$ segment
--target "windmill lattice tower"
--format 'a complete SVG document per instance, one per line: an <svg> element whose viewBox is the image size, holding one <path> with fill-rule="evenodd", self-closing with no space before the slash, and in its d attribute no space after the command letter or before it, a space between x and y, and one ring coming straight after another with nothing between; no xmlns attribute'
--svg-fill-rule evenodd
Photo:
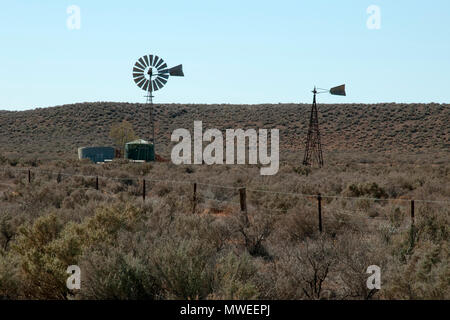
<svg viewBox="0 0 450 320"><path fill-rule="evenodd" d="M318 112L316 100L316 95L322 93L328 92L333 95L337 95L344 96L346 95L345 89L345 85L340 85L342 86L335 87L328 90L319 88L320 92L314 86L313 95L313 102L311 110L309 126L307 135L303 165L309 166L313 166L315 163L318 167L322 167L324 163L323 159L323 155L319 125L318 116Z"/></svg>

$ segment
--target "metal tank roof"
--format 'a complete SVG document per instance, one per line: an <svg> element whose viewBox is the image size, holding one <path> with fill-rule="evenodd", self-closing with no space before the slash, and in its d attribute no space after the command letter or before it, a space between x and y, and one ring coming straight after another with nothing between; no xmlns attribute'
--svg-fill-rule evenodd
<svg viewBox="0 0 450 320"><path fill-rule="evenodd" d="M126 144L126 145L131 144L152 144L147 141L142 139L138 139L127 143Z"/></svg>

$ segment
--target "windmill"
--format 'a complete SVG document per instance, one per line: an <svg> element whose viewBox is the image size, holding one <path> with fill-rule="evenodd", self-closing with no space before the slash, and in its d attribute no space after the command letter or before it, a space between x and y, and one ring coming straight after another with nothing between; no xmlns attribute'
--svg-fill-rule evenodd
<svg viewBox="0 0 450 320"><path fill-rule="evenodd" d="M335 87L328 90L314 87L313 94L313 102L311 110L310 120L306 143L303 165L312 166L315 162L319 167L323 167L323 156L320 135L318 120L318 113L316 101L316 95L323 93L329 93L335 95L346 96L345 84L340 86Z"/></svg>
<svg viewBox="0 0 450 320"><path fill-rule="evenodd" d="M146 55L138 59L133 68L133 78L138 87L147 92L146 101L149 107L150 123L152 130L152 141L155 151L156 147L155 125L153 109L153 92L154 92L162 88L167 82L169 76L178 76L183 77L184 75L181 64L172 68L167 68L167 64L159 57L155 55Z"/></svg>

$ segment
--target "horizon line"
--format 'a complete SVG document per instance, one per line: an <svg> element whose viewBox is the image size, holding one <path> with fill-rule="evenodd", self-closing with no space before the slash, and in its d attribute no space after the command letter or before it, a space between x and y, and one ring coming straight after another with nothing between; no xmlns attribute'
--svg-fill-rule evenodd
<svg viewBox="0 0 450 320"><path fill-rule="evenodd" d="M200 103L192 102L188 103L166 102L161 102L159 103L152 103L155 105L190 105L213 106L218 105L241 106L250 106L273 105L311 105L311 102L277 102L241 103L218 102L214 103ZM31 111L41 109L45 109L69 106L80 104L94 104L103 103L126 104L146 105L148 103L142 102L114 101L87 101L83 102L78 102L68 103L56 105L42 106L28 107L21 108L9 107L11 108L15 108L16 110L0 108L0 112L14 112ZM344 102L334 103L316 103L319 105L370 105L391 104L414 105L449 105L450 102L397 102L393 101L391 102L374 102L368 103L358 102L342 103Z"/></svg>

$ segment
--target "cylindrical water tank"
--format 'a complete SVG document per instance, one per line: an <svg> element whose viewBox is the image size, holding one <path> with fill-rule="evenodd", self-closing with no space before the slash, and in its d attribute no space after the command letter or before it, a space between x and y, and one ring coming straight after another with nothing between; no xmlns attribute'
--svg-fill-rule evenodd
<svg viewBox="0 0 450 320"><path fill-rule="evenodd" d="M115 149L112 147L104 147L100 146L98 147L84 147L78 148L78 155L80 160L83 159L89 159L95 163L100 162L105 162L105 160L110 160L114 159L115 155Z"/></svg>

